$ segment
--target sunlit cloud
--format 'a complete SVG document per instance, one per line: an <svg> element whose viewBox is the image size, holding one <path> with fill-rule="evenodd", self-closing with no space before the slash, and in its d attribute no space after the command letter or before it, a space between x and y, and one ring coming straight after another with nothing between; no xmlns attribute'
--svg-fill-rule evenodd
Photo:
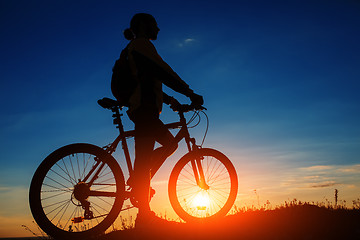
<svg viewBox="0 0 360 240"><path fill-rule="evenodd" d="M318 165L316 166L312 166L303 168L299 168L302 170L307 171L318 171L325 170L329 170L334 168L334 166L322 165Z"/></svg>
<svg viewBox="0 0 360 240"><path fill-rule="evenodd" d="M320 188L331 187L336 185L338 184L334 181L326 181L328 182L324 182L308 186L311 188Z"/></svg>
<svg viewBox="0 0 360 240"><path fill-rule="evenodd" d="M360 164L356 164L356 165L349 166L338 169L339 172L350 173L360 173Z"/></svg>
<svg viewBox="0 0 360 240"><path fill-rule="evenodd" d="M3 193L11 190L11 188L9 187L0 186L0 193L3 194Z"/></svg>
<svg viewBox="0 0 360 240"><path fill-rule="evenodd" d="M240 184L238 197L236 205L240 206L249 205L265 204L268 200L274 205L282 204L285 201L290 200L295 198L302 201L313 202L323 202L328 200L334 202L334 189L339 190L339 198L350 207L353 200L359 198L360 190L360 183L359 164L347 165L315 165L306 167L286 166L275 165L273 168L271 165L266 165L267 171L262 169L251 170L250 165L245 166L250 169L239 168L239 182ZM254 189L257 189L257 194L254 194ZM252 172L248 173L249 169Z"/></svg>
<svg viewBox="0 0 360 240"><path fill-rule="evenodd" d="M185 43L189 43L194 41L196 40L192 38L188 38L184 40Z"/></svg>
<svg viewBox="0 0 360 240"><path fill-rule="evenodd" d="M353 173L358 173L360 169L358 164L353 165L348 165L344 166L340 165L319 165L302 168L298 168L294 173L295 173L291 178L284 181L283 184L285 186L299 188L323 188L332 187L338 185L346 186L347 185L353 185L354 182L358 184L358 177Z"/></svg>
<svg viewBox="0 0 360 240"><path fill-rule="evenodd" d="M183 47L192 43L196 41L194 38L187 38L182 41L183 42L178 43L178 47Z"/></svg>

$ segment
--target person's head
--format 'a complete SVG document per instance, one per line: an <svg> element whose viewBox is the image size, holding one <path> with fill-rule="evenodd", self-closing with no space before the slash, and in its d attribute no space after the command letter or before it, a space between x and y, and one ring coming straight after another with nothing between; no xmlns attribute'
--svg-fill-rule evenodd
<svg viewBox="0 0 360 240"><path fill-rule="evenodd" d="M152 15L145 13L137 13L139 14L135 14L131 20L130 24L130 28L125 30L124 35L126 39L131 40L135 38L144 37L152 40L156 40L157 39L157 35L160 29L158 28L157 23L155 19Z"/></svg>

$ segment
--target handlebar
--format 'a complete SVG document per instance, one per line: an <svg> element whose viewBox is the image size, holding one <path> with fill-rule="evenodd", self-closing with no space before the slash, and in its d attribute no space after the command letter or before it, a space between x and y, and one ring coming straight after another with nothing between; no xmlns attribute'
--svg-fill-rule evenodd
<svg viewBox="0 0 360 240"><path fill-rule="evenodd" d="M178 106L177 106L174 108L173 109L174 111L179 112L185 113L190 111L197 110L201 111L202 110L208 110L205 107L201 106L197 106L190 104L191 105L187 104L182 104Z"/></svg>
<svg viewBox="0 0 360 240"><path fill-rule="evenodd" d="M190 104L178 104L171 106L171 107L175 112L184 113L195 110L196 111L207 110L206 108L200 105ZM104 98L99 100L98 99L98 104L102 107L106 109L111 109L109 110L118 109L122 110L123 105L118 102L118 101L108 98Z"/></svg>

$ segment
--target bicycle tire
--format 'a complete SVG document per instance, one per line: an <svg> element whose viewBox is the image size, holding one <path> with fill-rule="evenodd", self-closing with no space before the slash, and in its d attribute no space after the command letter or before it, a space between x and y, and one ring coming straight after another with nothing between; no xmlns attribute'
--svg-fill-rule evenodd
<svg viewBox="0 0 360 240"><path fill-rule="evenodd" d="M121 168L115 159L103 149L95 145L80 143L65 146L56 150L44 159L36 171L32 179L30 187L29 196L30 209L35 220L42 230L55 239L83 239L93 237L103 233L107 230L116 219L122 207L124 201L125 185L125 181ZM88 172L98 161L105 164L99 173L98 177L87 190L103 191L114 196L88 196L86 201L90 203L88 208L92 213L92 217L89 211L86 213L82 203L75 196L75 188ZM86 218L86 214L91 217ZM79 160L80 156L84 158Z"/></svg>
<svg viewBox="0 0 360 240"><path fill-rule="evenodd" d="M171 173L169 181L168 190L170 202L174 210L180 218L187 222L200 222L214 220L225 216L231 209L237 197L238 185L238 180L235 168L229 159L222 153L216 150L207 148L203 148L184 155L176 164ZM197 184L192 170L191 161L195 159L202 159L201 161L204 172L205 179L208 186L208 190L201 189Z"/></svg>

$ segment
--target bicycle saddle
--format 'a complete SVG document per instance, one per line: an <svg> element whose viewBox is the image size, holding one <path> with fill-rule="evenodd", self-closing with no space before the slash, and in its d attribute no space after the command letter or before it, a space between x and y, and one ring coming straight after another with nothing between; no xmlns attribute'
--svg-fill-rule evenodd
<svg viewBox="0 0 360 240"><path fill-rule="evenodd" d="M106 109L112 109L114 107L119 107L119 108L123 107L122 104L118 101L105 97L97 101L100 106Z"/></svg>

